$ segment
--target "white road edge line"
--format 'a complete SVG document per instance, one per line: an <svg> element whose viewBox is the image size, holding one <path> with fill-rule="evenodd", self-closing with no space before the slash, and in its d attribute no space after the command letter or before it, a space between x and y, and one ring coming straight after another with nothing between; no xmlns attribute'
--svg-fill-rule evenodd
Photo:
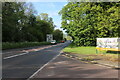
<svg viewBox="0 0 120 80"><path fill-rule="evenodd" d="M62 50L59 54L52 59L47 63L44 65L39 69L32 75L26 80L28 80L33 77L46 66L51 62L57 58L62 52L63 54Z"/></svg>
<svg viewBox="0 0 120 80"><path fill-rule="evenodd" d="M8 59L19 56L24 55L30 53L27 51L25 51L25 53L20 54L7 57L3 58L4 59ZM45 48L41 49L41 50L45 49L52 47L54 46L52 46ZM36 51L40 51L40 50L36 50ZM55 46L57 46L56 44Z"/></svg>
<svg viewBox="0 0 120 80"><path fill-rule="evenodd" d="M20 54L7 57L6 57L2 59L7 59L19 56L24 55L29 53L27 52Z"/></svg>
<svg viewBox="0 0 120 80"><path fill-rule="evenodd" d="M111 67L100 64L95 64L95 65L104 67L108 68L112 68Z"/></svg>

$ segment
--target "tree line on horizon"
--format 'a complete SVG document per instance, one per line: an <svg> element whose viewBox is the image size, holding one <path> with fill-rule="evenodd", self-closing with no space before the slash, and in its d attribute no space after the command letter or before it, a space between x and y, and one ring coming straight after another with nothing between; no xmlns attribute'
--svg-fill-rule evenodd
<svg viewBox="0 0 120 80"><path fill-rule="evenodd" d="M119 34L120 28L118 24L120 23L120 18L119 16L120 12L119 8L120 6L120 2L69 2L66 6L65 5L59 13L62 17L62 28L65 29L68 34L69 35L71 36L75 44L75 45L80 46L95 46L96 44L96 38L114 37L118 37L120 36Z"/></svg>
<svg viewBox="0 0 120 80"><path fill-rule="evenodd" d="M2 3L2 42L26 42L24 41L31 42L39 42L46 41L46 35L49 34L54 34L52 33L56 34L54 28L56 27L53 22L53 18L51 17L46 13L42 13L39 15L37 15L37 13L32 4L31 3L21 2L6 2Z"/></svg>

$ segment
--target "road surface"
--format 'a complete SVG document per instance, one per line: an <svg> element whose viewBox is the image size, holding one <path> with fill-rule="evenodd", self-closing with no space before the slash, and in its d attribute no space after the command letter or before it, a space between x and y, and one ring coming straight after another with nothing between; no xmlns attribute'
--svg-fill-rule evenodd
<svg viewBox="0 0 120 80"><path fill-rule="evenodd" d="M21 50L23 49L3 51L3 72L2 70L3 76L2 74L3 79L12 78L10 79L15 78L26 78L26 79L28 78L36 72L39 68L43 66L55 57L60 54L60 51L64 48L70 44L70 42L65 42L67 43L62 43L55 45L51 45L39 47L27 49L25 50L26 49Z"/></svg>
<svg viewBox="0 0 120 80"><path fill-rule="evenodd" d="M61 78L66 78L61 80L118 80L119 74L118 75L118 70L112 69L105 66L102 66L98 64L97 65L93 64L89 64L81 62L78 60L71 59L64 56L60 55L61 50L63 49L71 43L69 42L65 42L67 43L62 43L54 45L41 46L37 47L33 47L25 49L20 49L4 50L3 53L3 80L27 80L25 79L31 80L35 78L38 78L38 80L42 80L42 78L49 78L46 80L55 80ZM52 79L53 77L55 79ZM69 78L71 79L66 79ZM105 79L100 79L103 78ZM50 77L51 79L49 79ZM58 56L59 55L61 56ZM59 57L56 57L57 56ZM86 79L83 79L84 78Z"/></svg>
<svg viewBox="0 0 120 80"><path fill-rule="evenodd" d="M61 55L56 58L56 59L51 62L41 70L36 73L32 78L33 78L33 80L37 78L41 79L42 78L56 78L54 79L61 78L59 79L65 78L72 80L76 80L76 78L78 78L77 80L118 80L119 75L118 70L114 69L113 69L110 67L98 64L92 64L83 62L79 60L76 60L76 59L65 56L62 53ZM65 80L67 79L63 79ZM86 79L87 78L89 79Z"/></svg>

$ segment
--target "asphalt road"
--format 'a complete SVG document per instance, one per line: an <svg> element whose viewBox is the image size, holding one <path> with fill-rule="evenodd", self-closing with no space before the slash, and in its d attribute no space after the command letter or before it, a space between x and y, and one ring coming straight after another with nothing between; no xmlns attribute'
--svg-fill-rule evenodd
<svg viewBox="0 0 120 80"><path fill-rule="evenodd" d="M71 80L76 80L77 77L78 79L79 80L118 80L119 75L119 71L115 69L113 69L110 67L98 64L94 64L86 63L82 61L78 60L77 59L68 57L63 54L62 54L59 56L54 60L47 65L41 70L34 75L30 80L32 80L33 77L33 80L37 78L41 79L42 78L48 78L52 80L51 78L56 78L56 79L57 80L57 78L63 78L67 78ZM63 79L61 80L65 80L67 79ZM86 79L87 78L89 79ZM98 79L99 78L101 79Z"/></svg>
<svg viewBox="0 0 120 80"><path fill-rule="evenodd" d="M59 55L61 50L70 44L70 42L65 42L67 43L63 43L55 45L49 46L50 45L46 46L38 47L37 48L35 47L28 49L25 50L23 49L3 51L3 68L2 75L3 79L10 78L26 78L26 79L30 77L32 75L39 69L51 60L56 56Z"/></svg>

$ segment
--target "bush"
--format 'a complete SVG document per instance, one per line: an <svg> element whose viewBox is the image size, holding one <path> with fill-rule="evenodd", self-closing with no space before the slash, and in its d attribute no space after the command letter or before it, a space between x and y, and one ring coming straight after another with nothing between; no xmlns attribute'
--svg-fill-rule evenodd
<svg viewBox="0 0 120 80"><path fill-rule="evenodd" d="M28 47L38 46L45 45L49 45L51 43L47 42L17 42L19 43L15 42L17 43L13 42L11 43L9 42L3 42L2 44L2 48L3 50L6 49L21 48Z"/></svg>

